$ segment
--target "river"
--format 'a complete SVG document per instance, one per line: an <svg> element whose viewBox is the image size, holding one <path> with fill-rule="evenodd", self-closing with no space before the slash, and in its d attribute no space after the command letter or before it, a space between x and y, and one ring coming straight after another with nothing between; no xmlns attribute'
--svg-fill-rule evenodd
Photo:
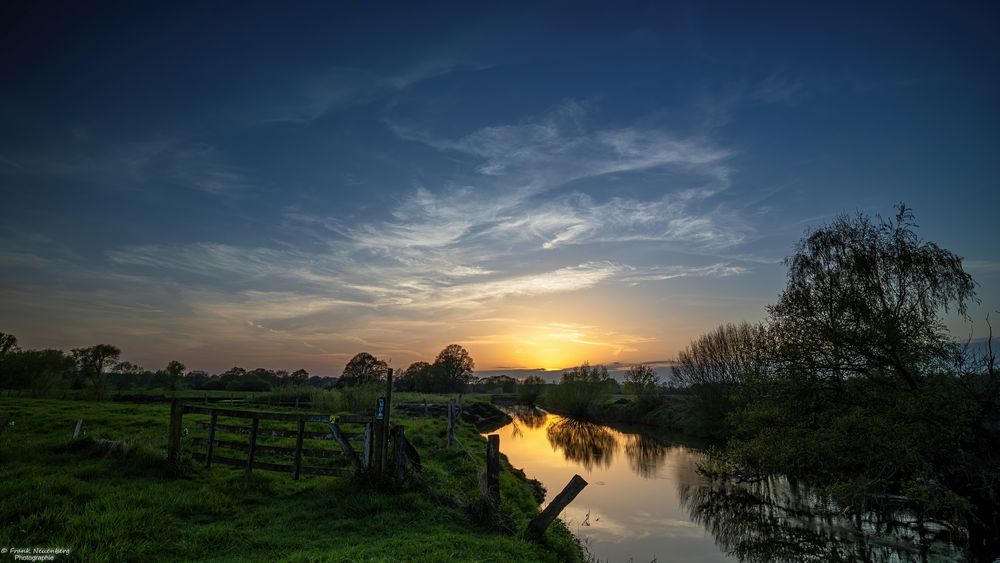
<svg viewBox="0 0 1000 563"><path fill-rule="evenodd" d="M960 560L959 552L946 540L947 528L895 513L891 519L873 514L848 516L804 486L777 476L754 484L737 485L710 481L697 472L698 463L704 459L703 448L689 441L615 429L608 426L573 420L531 409L513 408L514 422L493 432L501 436L501 450L513 465L544 484L548 502L577 473L590 483L561 516L595 560L617 562L690 562L808 560L942 561Z"/></svg>

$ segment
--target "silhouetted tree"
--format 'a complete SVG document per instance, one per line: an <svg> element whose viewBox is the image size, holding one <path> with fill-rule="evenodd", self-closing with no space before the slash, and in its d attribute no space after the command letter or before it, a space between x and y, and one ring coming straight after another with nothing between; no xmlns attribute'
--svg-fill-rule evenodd
<svg viewBox="0 0 1000 563"><path fill-rule="evenodd" d="M538 400L544 390L545 384L545 380L539 376L533 374L524 379L517 387L518 397L520 401L533 406Z"/></svg>
<svg viewBox="0 0 1000 563"><path fill-rule="evenodd" d="M439 370L446 386L448 391L461 391L471 378L475 367L474 361L466 350L458 344L452 344L445 347L438 355L434 363L434 367Z"/></svg>
<svg viewBox="0 0 1000 563"><path fill-rule="evenodd" d="M180 385L186 366L180 362L172 359L165 368L165 370L170 382L170 389L176 391Z"/></svg>
<svg viewBox="0 0 1000 563"><path fill-rule="evenodd" d="M17 350L17 339L14 335L0 332L0 357L2 357L9 353Z"/></svg>
<svg viewBox="0 0 1000 563"><path fill-rule="evenodd" d="M48 350L13 350L0 357L0 388L16 389L29 389L36 394L43 394L69 384L76 367L76 362L72 358L60 350L46 349Z"/></svg>
<svg viewBox="0 0 1000 563"><path fill-rule="evenodd" d="M91 383L96 398L103 398L106 385L106 374L105 369L117 361L121 353L120 349L112 345L106 344L101 344L86 348L73 349L72 354L77 364L78 369L83 378Z"/></svg>
<svg viewBox="0 0 1000 563"><path fill-rule="evenodd" d="M830 225L815 230L799 243L794 255L786 260L789 270L787 287L770 311L781 331L782 359L794 367L822 379L837 381L848 375L878 378L887 384L901 384L910 389L918 387L921 370L951 355L952 343L939 312L953 308L964 316L968 302L974 298L974 280L962 268L962 258L916 236L913 212L900 203L894 220L871 219L863 215L839 217Z"/></svg>
<svg viewBox="0 0 1000 563"><path fill-rule="evenodd" d="M386 380L388 370L388 366L386 362L378 359L366 352L356 354L346 365L337 386L339 387L362 385Z"/></svg>
<svg viewBox="0 0 1000 563"><path fill-rule="evenodd" d="M426 362L422 361L418 361L411 364L404 370L396 380L395 387L400 390L407 391L426 390L427 383L426 378L427 372L431 366Z"/></svg>
<svg viewBox="0 0 1000 563"><path fill-rule="evenodd" d="M651 366L642 363L631 366L627 371L623 387L626 393L638 395L654 395L658 393L660 381L659 377Z"/></svg>
<svg viewBox="0 0 1000 563"><path fill-rule="evenodd" d="M139 365L126 361L121 361L114 365L109 376L109 379L119 395L120 394L130 389L133 385L138 375L142 374L145 370Z"/></svg>
<svg viewBox="0 0 1000 563"><path fill-rule="evenodd" d="M774 369L776 349L774 332L765 324L744 323L723 325L693 340L689 346L680 352L672 368L672 381L676 386L688 388L687 402L684 410L685 424L689 431L704 435L722 437L731 430L729 414L750 400L758 382L770 376Z"/></svg>
<svg viewBox="0 0 1000 563"><path fill-rule="evenodd" d="M306 385L309 380L309 372L304 369L299 369L292 372L289 376L289 382L291 385L298 386Z"/></svg>

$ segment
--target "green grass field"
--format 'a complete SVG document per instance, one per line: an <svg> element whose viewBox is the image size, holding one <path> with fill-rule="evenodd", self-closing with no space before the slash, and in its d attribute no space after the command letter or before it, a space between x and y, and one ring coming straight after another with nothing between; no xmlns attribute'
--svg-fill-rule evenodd
<svg viewBox="0 0 1000 563"><path fill-rule="evenodd" d="M501 476L501 513L486 519L478 509L479 481L484 465L484 441L470 425L460 424L457 435L464 446L447 449L443 419L392 419L405 426L407 435L422 457L424 467L404 490L378 490L353 479L303 475L298 482L285 474L218 466L206 469L190 460L196 415L184 415L185 436L180 471L172 469L164 462L170 405L0 398L0 417L12 412L14 425L0 432L0 547L67 547L72 553L56 560L119 561L248 561L579 561L582 555L576 541L561 523L553 524L540 544L527 540L521 533L538 510L527 485L506 470ZM76 419L84 419L85 437L71 440ZM119 441L125 446L109 449L106 440ZM238 451L224 454L239 458Z"/></svg>

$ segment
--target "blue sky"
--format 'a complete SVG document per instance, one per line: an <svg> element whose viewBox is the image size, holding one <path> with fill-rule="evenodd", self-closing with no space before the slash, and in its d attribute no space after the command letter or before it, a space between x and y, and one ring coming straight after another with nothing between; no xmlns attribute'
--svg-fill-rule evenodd
<svg viewBox="0 0 1000 563"><path fill-rule="evenodd" d="M898 200L915 209L922 235L959 254L980 285L974 325L951 319L956 336L983 335L985 313L1000 308L998 239L1000 118L1000 17L988 3L770 4L766 7L705 3L409 3L339 2L283 7L276 4L29 4L3 8L0 107L0 265L0 330L16 334L24 346L68 348L109 341L122 347L124 357L155 369L173 358L206 370L260 366L336 374L354 352L369 351L402 368L455 342L465 345L483 370L668 360L694 337L722 322L761 319L784 285L782 261L805 231L845 212L890 213Z"/></svg>

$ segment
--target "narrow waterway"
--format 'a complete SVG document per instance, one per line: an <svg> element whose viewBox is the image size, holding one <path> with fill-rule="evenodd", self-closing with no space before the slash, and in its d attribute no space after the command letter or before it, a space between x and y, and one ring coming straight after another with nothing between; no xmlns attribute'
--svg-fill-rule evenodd
<svg viewBox="0 0 1000 563"><path fill-rule="evenodd" d="M890 520L875 515L847 516L803 486L778 477L747 485L720 484L698 474L697 465L704 457L701 448L693 443L572 420L533 409L513 409L514 422L494 432L501 436L501 450L513 464L547 487L546 504L577 473L590 483L561 516L596 560L616 562L682 561L689 562L798 560L938 561L959 559L958 553L944 537L946 529L897 514Z"/></svg>

